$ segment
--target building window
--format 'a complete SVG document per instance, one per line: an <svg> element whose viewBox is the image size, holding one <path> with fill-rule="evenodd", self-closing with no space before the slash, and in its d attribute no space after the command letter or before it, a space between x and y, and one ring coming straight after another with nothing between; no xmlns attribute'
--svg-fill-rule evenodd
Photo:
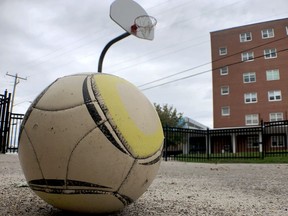
<svg viewBox="0 0 288 216"><path fill-rule="evenodd" d="M229 116L230 114L230 107L226 106L228 107L222 107L221 110L221 115L224 116Z"/></svg>
<svg viewBox="0 0 288 216"><path fill-rule="evenodd" d="M275 69L271 70L267 70L266 73L266 77L267 81L277 80L281 79L280 78L279 70L278 69Z"/></svg>
<svg viewBox="0 0 288 216"><path fill-rule="evenodd" d="M281 97L282 99L281 95L281 91L279 90L275 90L273 91L269 91L268 94L268 100L271 101L281 101Z"/></svg>
<svg viewBox="0 0 288 216"><path fill-rule="evenodd" d="M259 119L258 114L248 114L250 115L246 115L245 118L245 124L248 125L259 125Z"/></svg>
<svg viewBox="0 0 288 216"><path fill-rule="evenodd" d="M227 48L226 47L222 47L220 48L219 49L219 55L226 55L227 53Z"/></svg>
<svg viewBox="0 0 288 216"><path fill-rule="evenodd" d="M253 61L254 59L254 53L252 52L246 52L241 54L242 60L243 61Z"/></svg>
<svg viewBox="0 0 288 216"><path fill-rule="evenodd" d="M269 115L271 123L273 121L282 121L283 119L283 113L279 112L280 113L270 113Z"/></svg>
<svg viewBox="0 0 288 216"><path fill-rule="evenodd" d="M271 136L271 147L284 147L284 136Z"/></svg>
<svg viewBox="0 0 288 216"><path fill-rule="evenodd" d="M247 42L252 40L252 33L250 32L246 32L248 33L242 33L239 35L240 39L240 42Z"/></svg>
<svg viewBox="0 0 288 216"><path fill-rule="evenodd" d="M286 33L288 36L288 26L286 26Z"/></svg>
<svg viewBox="0 0 288 216"><path fill-rule="evenodd" d="M257 103L257 93L245 93L244 96L244 101L246 104L249 103Z"/></svg>
<svg viewBox="0 0 288 216"><path fill-rule="evenodd" d="M250 135L252 136L247 136L247 144L248 148L259 148L259 136L257 135Z"/></svg>
<svg viewBox="0 0 288 216"><path fill-rule="evenodd" d="M273 58L277 58L277 52L276 48L272 48L274 49L265 49L264 52L264 58L267 59Z"/></svg>
<svg viewBox="0 0 288 216"><path fill-rule="evenodd" d="M228 95L229 93L229 86L222 86L221 89L221 95Z"/></svg>
<svg viewBox="0 0 288 216"><path fill-rule="evenodd" d="M256 82L256 73L254 72L246 72L248 73L244 73L243 76L243 82L245 83L249 83Z"/></svg>
<svg viewBox="0 0 288 216"><path fill-rule="evenodd" d="M221 68L220 69L220 75L228 75L228 66L226 66Z"/></svg>
<svg viewBox="0 0 288 216"><path fill-rule="evenodd" d="M262 38L264 39L269 38L273 38L274 36L274 29L265 29L261 31L262 33Z"/></svg>

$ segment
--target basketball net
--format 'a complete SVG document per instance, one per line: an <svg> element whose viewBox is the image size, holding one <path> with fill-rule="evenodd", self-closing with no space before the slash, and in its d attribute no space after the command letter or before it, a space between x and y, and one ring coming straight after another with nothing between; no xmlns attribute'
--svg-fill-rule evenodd
<svg viewBox="0 0 288 216"><path fill-rule="evenodd" d="M154 27L157 23L156 17L155 19L154 17L147 15L142 15L144 16L140 16L136 18L135 17L134 23L131 27L131 34L132 34L141 38L148 39L150 38L151 31L152 31Z"/></svg>

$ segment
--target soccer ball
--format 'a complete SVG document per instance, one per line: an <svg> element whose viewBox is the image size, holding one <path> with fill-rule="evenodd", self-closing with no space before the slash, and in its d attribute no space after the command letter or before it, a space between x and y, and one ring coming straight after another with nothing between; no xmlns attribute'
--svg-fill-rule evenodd
<svg viewBox="0 0 288 216"><path fill-rule="evenodd" d="M147 99L135 86L123 79L113 75L98 73L94 74L80 74L63 77L58 79L44 90L34 101L24 117L19 138L19 160L29 187L40 197L48 203L60 209L85 213L106 213L118 211L137 199L144 193L152 182L156 175L160 164L164 138L161 123L153 105Z"/></svg>

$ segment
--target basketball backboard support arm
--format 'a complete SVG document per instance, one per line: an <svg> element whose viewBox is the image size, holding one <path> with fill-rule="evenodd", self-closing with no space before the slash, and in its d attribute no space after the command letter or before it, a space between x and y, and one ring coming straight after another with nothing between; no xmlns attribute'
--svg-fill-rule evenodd
<svg viewBox="0 0 288 216"><path fill-rule="evenodd" d="M131 35L130 33L126 32L121 35L115 38L108 43L104 48L101 53L98 63L98 72L101 73L102 73L102 68L103 62L105 55L110 47L115 43Z"/></svg>

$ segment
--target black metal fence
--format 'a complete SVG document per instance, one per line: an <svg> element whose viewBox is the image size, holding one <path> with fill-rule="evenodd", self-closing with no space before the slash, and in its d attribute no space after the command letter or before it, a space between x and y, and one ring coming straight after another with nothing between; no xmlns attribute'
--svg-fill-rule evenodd
<svg viewBox="0 0 288 216"><path fill-rule="evenodd" d="M0 151L1 153L5 153L6 152L6 148L4 148L8 145L9 141L9 116L10 118L9 111L11 97L11 93L8 94L7 89L2 96L2 94L0 94Z"/></svg>
<svg viewBox="0 0 288 216"><path fill-rule="evenodd" d="M19 114L13 113L11 114L10 123L9 138L7 147L6 148L6 152L8 152L13 153L18 152L18 146L19 134L22 121L24 117L24 114Z"/></svg>
<svg viewBox="0 0 288 216"><path fill-rule="evenodd" d="M165 160L183 160L188 161L227 159L262 159L269 156L277 156L284 155L288 157L287 139L288 137L288 121L279 121L275 122L262 122L261 126L255 127L220 129L210 129L204 130L164 127L165 140L163 152L163 156Z"/></svg>
<svg viewBox="0 0 288 216"><path fill-rule="evenodd" d="M0 94L0 153L14 152L18 152L18 141L19 131L22 120L25 114L22 114L10 113L10 111L11 93L7 93L7 89L2 96L2 94Z"/></svg>
<svg viewBox="0 0 288 216"><path fill-rule="evenodd" d="M233 128L225 129L209 129L205 130L164 127L165 140L163 152L163 156L165 160L179 160L192 161L216 159L245 159L249 158L260 159L265 157L278 156L288 156L288 149L287 145L288 133L288 121L279 121L275 122L261 122L261 125L257 127ZM0 94L0 153L14 152L18 152L18 143L20 127L24 116L24 114L9 113L11 94L6 91L2 94Z"/></svg>

